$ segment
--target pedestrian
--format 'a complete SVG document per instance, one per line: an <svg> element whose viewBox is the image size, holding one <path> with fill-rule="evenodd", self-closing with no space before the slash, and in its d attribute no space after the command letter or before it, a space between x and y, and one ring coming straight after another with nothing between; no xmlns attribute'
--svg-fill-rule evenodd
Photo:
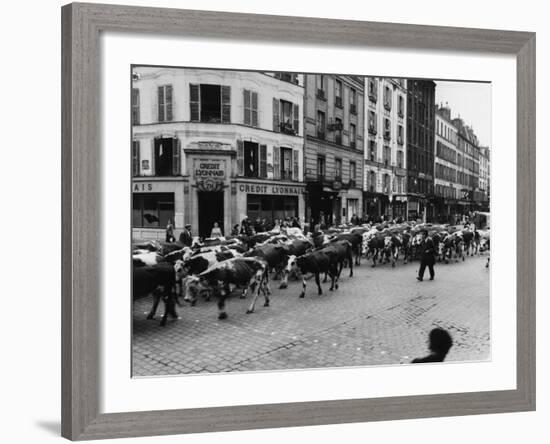
<svg viewBox="0 0 550 444"><path fill-rule="evenodd" d="M422 241L420 246L421 256L421 262L417 280L422 281L426 267L428 267L430 275L430 280L433 280L435 275L434 271L435 257L435 249L433 241L428 235L427 230L422 230Z"/></svg>
<svg viewBox="0 0 550 444"><path fill-rule="evenodd" d="M210 238L218 238L223 237L223 234L219 226L218 222L214 222L214 223L213 227L211 231Z"/></svg>
<svg viewBox="0 0 550 444"><path fill-rule="evenodd" d="M174 226L171 219L168 219L168 220L166 228L166 232L165 241L170 243L175 242L174 230Z"/></svg>
<svg viewBox="0 0 550 444"><path fill-rule="evenodd" d="M298 218L294 217L293 216L292 223L292 227L297 228L301 228L301 226Z"/></svg>
<svg viewBox="0 0 550 444"><path fill-rule="evenodd" d="M239 224L235 224L232 229L231 234L233 236L238 236L240 232L240 229Z"/></svg>
<svg viewBox="0 0 550 444"><path fill-rule="evenodd" d="M453 344L452 338L448 332L441 328L433 328L429 334L429 346L430 354L422 358L417 358L412 361L412 363L420 363L443 362Z"/></svg>
<svg viewBox="0 0 550 444"><path fill-rule="evenodd" d="M191 231L191 226L190 224L186 224L184 229L180 235L179 240L179 242L185 246L191 247L193 241L193 237Z"/></svg>

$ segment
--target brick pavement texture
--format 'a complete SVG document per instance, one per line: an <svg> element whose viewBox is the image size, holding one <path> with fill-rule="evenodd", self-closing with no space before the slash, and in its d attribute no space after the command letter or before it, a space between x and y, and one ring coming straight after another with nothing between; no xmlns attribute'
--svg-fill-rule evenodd
<svg viewBox="0 0 550 444"><path fill-rule="evenodd" d="M482 361L490 359L490 272L485 267L486 257L466 257L466 262L436 264L436 280L419 282L415 279L419 264L397 264L393 270L388 264L371 268L367 260L355 269L353 278L344 268L338 290L330 292L328 283L323 285L323 295L319 296L313 279L308 281L306 296L300 300L301 282L290 282L287 290L277 290L278 283L271 281L272 294L270 307L263 307L263 299L259 299L254 313L246 314L249 297L245 300L232 296L226 303L228 319L218 321L216 302L199 300L194 308L188 305L178 308L180 319L169 321L166 327L161 327L158 321L162 308L154 321L144 319L151 305L151 297L135 301L133 308L133 329L132 360L134 376L168 375L382 365L404 364L427 353L427 337L431 328L442 327L451 332L454 343L445 361Z"/></svg>

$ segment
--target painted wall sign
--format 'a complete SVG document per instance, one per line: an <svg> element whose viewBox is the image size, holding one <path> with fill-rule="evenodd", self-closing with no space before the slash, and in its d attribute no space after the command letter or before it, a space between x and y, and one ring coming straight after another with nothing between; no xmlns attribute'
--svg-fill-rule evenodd
<svg viewBox="0 0 550 444"><path fill-rule="evenodd" d="M134 183L133 186L133 192L149 192L153 191L153 184L151 183Z"/></svg>
<svg viewBox="0 0 550 444"><path fill-rule="evenodd" d="M253 194L281 195L301 195L305 193L305 189L301 187L278 185L254 184L239 184L239 191L241 192Z"/></svg>
<svg viewBox="0 0 550 444"><path fill-rule="evenodd" d="M225 179L226 175L226 163L224 159L195 159L194 161L193 174L196 180L200 180L209 178L221 180Z"/></svg>

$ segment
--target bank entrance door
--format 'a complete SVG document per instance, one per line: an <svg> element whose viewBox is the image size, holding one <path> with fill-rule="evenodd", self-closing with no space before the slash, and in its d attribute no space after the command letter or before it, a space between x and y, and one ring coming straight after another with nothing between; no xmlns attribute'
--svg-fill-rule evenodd
<svg viewBox="0 0 550 444"><path fill-rule="evenodd" d="M226 235L223 224L224 220L224 208L223 191L219 192L198 192L198 211L199 237L206 238L210 237L211 231L215 222L219 224L223 234Z"/></svg>

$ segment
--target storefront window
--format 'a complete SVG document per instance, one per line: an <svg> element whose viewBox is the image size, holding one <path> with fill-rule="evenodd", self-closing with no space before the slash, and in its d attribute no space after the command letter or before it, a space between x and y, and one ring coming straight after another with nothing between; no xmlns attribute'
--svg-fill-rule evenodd
<svg viewBox="0 0 550 444"><path fill-rule="evenodd" d="M133 193L132 227L137 228L165 228L170 218L174 222L174 193Z"/></svg>
<svg viewBox="0 0 550 444"><path fill-rule="evenodd" d="M266 221L272 223L276 219L284 219L288 217L298 217L298 196L289 196L257 195L249 194L247 197L247 214L250 219L254 220L259 217L261 219L266 219Z"/></svg>

